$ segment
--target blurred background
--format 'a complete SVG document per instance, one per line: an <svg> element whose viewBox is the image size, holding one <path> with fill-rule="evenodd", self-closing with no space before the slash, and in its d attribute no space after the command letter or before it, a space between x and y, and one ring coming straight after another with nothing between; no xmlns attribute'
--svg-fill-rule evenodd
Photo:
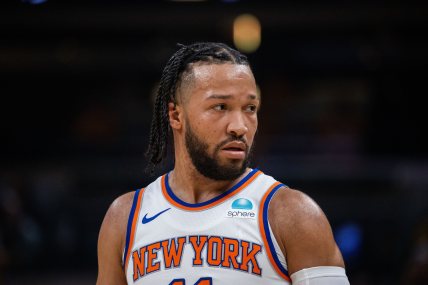
<svg viewBox="0 0 428 285"><path fill-rule="evenodd" d="M428 52L428 4L420 2L364 1L141 1L133 0L75 1L18 0L0 3L0 124L1 128L0 169L0 284L95 284L97 270L96 250L98 233L104 214L115 197L148 184L154 179L144 174L145 160L144 156L152 112L152 99L164 65L176 48L176 43L188 44L197 41L221 41L239 49L249 56L262 96L259 131L253 165L288 185L306 192L320 204L331 222L335 236L344 256L351 284L428 284L428 174L426 102Z"/></svg>

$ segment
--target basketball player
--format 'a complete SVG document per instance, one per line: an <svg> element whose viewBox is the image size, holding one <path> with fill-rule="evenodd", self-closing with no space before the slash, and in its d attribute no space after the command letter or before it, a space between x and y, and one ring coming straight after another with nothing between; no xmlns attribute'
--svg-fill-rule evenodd
<svg viewBox="0 0 428 285"><path fill-rule="evenodd" d="M171 134L174 150L174 168L144 188L117 198L109 208L100 230L98 249L99 271L97 285L142 284L171 285L278 284L340 285L349 283L345 273L343 260L333 237L329 222L317 204L303 193L290 188L259 170L250 168L248 159L257 127L257 115L261 99L257 94L255 80L246 57L237 51L221 43L198 43L181 47L169 60L163 72L156 100L149 145L147 153L153 168L167 156L167 144Z"/></svg>

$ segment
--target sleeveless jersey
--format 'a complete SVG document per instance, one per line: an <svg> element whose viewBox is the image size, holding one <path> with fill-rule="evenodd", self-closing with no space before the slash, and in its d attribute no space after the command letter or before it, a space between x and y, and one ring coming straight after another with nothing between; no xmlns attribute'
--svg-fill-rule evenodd
<svg viewBox="0 0 428 285"><path fill-rule="evenodd" d="M253 284L291 284L284 255L281 251L268 223L268 205L276 191L284 185L256 169L252 169L247 175L234 186L220 195L206 202L193 204L187 203L178 198L171 189L168 182L168 174L161 176L147 187L136 191L129 218L123 260L123 264L128 284L186 285L200 285Z"/></svg>

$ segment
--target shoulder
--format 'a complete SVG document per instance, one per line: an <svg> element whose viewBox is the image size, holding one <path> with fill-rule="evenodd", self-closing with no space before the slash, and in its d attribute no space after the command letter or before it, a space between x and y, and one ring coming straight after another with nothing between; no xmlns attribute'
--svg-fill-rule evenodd
<svg viewBox="0 0 428 285"><path fill-rule="evenodd" d="M132 191L118 197L113 201L108 210L107 214L110 214L116 216L121 216L129 214L134 198L136 191Z"/></svg>
<svg viewBox="0 0 428 285"><path fill-rule="evenodd" d="M275 236L281 248L286 256L290 274L304 268L319 266L344 266L340 252L334 240L333 234L330 225L326 216L322 210L315 201L303 192L289 188L283 187L276 192L269 206L269 221Z"/></svg>
<svg viewBox="0 0 428 285"><path fill-rule="evenodd" d="M315 201L303 192L286 187L282 187L276 192L269 205L269 216L271 217L276 221L287 224L299 226L301 221L308 221L321 219L324 217L324 213Z"/></svg>
<svg viewBox="0 0 428 285"><path fill-rule="evenodd" d="M122 254L125 244L127 222L132 205L135 192L129 192L115 199L108 209L101 226L98 241L98 270L97 285L112 284L126 284L126 279L122 267Z"/></svg>
<svg viewBox="0 0 428 285"><path fill-rule="evenodd" d="M122 195L115 199L110 206L105 216L101 227L99 240L106 239L111 242L113 242L119 248L117 249L121 251L125 244L125 238L127 225L129 216L136 191L132 191Z"/></svg>
<svg viewBox="0 0 428 285"><path fill-rule="evenodd" d="M106 214L106 218L111 224L116 225L121 224L121 223L126 216L126 220L127 219L131 209L135 193L137 192L133 191L122 195L116 198L111 204Z"/></svg>

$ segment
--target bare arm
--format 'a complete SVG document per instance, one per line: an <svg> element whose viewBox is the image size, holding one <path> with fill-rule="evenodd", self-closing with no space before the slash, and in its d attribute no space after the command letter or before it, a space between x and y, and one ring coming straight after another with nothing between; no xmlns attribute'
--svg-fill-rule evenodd
<svg viewBox="0 0 428 285"><path fill-rule="evenodd" d="M122 255L125 244L126 232L127 223L134 195L135 192L130 192L119 197L113 202L107 212L102 224L99 235L98 244L98 272L97 285L107 285L109 284L122 285L127 285L125 274L122 267Z"/></svg>
<svg viewBox="0 0 428 285"><path fill-rule="evenodd" d="M335 242L330 225L325 215L321 209L313 200L303 193L289 188L284 188L277 191L269 206L269 220L274 234L286 258L288 267L288 271L290 275L302 269L307 268L321 266L335 266L344 267L344 263L340 252Z"/></svg>

